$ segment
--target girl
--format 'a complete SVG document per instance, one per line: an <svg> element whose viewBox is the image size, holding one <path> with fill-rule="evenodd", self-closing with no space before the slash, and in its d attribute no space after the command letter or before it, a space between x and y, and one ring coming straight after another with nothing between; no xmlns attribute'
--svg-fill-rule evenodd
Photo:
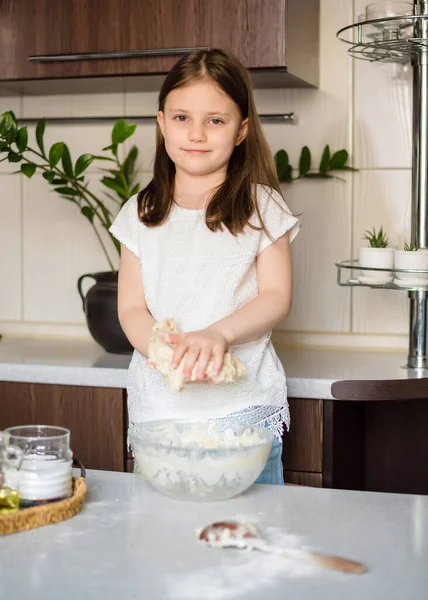
<svg viewBox="0 0 428 600"><path fill-rule="evenodd" d="M128 406L130 422L138 422L166 418L219 419L270 427L276 435L271 456L258 482L283 484L281 455L283 424L289 425L285 374L270 341L271 330L289 314L292 294L292 272L290 245L298 230L298 221L289 211L281 195L273 159L256 111L249 74L237 59L220 50L200 50L184 56L168 74L160 91L154 175L147 187L125 204L109 231L122 243L119 275L118 310L121 326L135 350L128 372ZM198 382L188 383L184 392L172 393L162 375L147 365L147 347L153 325L166 317L173 317L183 334L170 336L165 340L175 348L171 365L175 367L184 359L184 375L189 376L197 362ZM213 356L215 369L220 371L225 351L230 347L248 370L244 378L234 383L214 385L206 381L205 372L209 360Z"/></svg>

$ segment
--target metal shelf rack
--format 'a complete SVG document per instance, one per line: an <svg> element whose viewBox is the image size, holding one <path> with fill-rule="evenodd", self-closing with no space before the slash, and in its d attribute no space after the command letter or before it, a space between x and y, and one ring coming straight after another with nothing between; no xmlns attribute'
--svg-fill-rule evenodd
<svg viewBox="0 0 428 600"><path fill-rule="evenodd" d="M353 58L376 62L411 63L413 70L413 119L412 132L413 138L412 173L411 245L428 249L428 0L415 0L415 15L398 16L358 22L338 30L337 38L351 46L348 51ZM412 369L424 369L428 367L427 358L427 314L428 288L423 287L417 288L411 287L407 289L410 305L409 340L408 358L406 367ZM344 268L349 268L350 261L342 261L336 264L340 272ZM390 284L382 286L368 286L389 289L406 289ZM355 283L349 281L340 285L367 287L367 284Z"/></svg>
<svg viewBox="0 0 428 600"><path fill-rule="evenodd" d="M335 265L337 268L337 282L339 286L356 287L369 287L375 289L390 289L403 291L428 290L428 270L394 269L372 268L360 266L358 260L346 260L336 262ZM391 274L392 280L396 279L395 275L402 273L420 275L426 275L427 279L425 284L421 283L417 285L411 284L404 285L404 279L402 284L398 285L392 282L388 283L371 283L359 281L358 275L354 276L353 271L360 271L372 274L379 273L380 275L386 273ZM348 272L351 271L351 276L347 277Z"/></svg>

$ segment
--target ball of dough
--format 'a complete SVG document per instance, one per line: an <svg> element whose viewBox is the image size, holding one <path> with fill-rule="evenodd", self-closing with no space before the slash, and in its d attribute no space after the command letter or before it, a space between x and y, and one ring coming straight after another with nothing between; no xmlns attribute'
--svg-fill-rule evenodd
<svg viewBox="0 0 428 600"><path fill-rule="evenodd" d="M171 362L174 350L169 344L161 339L161 334L178 334L180 333L173 319L167 318L162 321L154 325L152 331L148 346L148 358L154 368L158 370L167 378L171 391L181 391L185 389L185 379L183 375L183 370L186 356L184 356L178 367L173 370ZM239 358L232 355L230 351L226 351L224 355L224 359L222 367L218 374L214 376L214 361L211 357L206 370L206 375L214 384L235 382L246 374L246 370ZM198 381L196 375L198 367L198 363L196 363L189 379L193 382Z"/></svg>

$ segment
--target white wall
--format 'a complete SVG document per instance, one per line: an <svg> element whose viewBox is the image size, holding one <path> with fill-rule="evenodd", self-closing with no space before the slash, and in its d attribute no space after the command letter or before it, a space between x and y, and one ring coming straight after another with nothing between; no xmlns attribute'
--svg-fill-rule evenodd
<svg viewBox="0 0 428 600"><path fill-rule="evenodd" d="M408 236L410 215L411 143L411 69L389 65L378 65L349 59L345 45L336 39L336 30L354 21L364 9L366 0L321 0L321 89L277 90L255 90L259 113L294 111L299 119L296 125L263 125L273 151L283 148L289 152L292 163L297 166L301 147L308 144L316 166L326 142L334 150L347 148L359 173L347 175L346 181L303 181L283 186L290 207L296 213L301 213L302 229L293 246L295 273L295 294L292 314L275 332L276 341L295 344L403 348L407 346L408 305L406 293L343 288L336 284L335 261L355 257L364 229L383 225L393 243L401 245ZM80 215L74 205L59 198L38 174L29 180L19 175L11 175L13 165L0 163L0 332L13 335L64 335L75 337L88 337L75 282L80 274L108 269L106 262L88 223ZM33 96L0 98L0 112L13 109L19 117L51 117L156 114L156 93L116 93L95 95ZM110 142L111 124L63 125L47 127L47 142L66 141L75 160L83 151L97 153ZM154 125L139 125L131 141L140 148L140 179L143 184L149 179L154 147ZM97 171L93 168L94 188L97 189Z"/></svg>

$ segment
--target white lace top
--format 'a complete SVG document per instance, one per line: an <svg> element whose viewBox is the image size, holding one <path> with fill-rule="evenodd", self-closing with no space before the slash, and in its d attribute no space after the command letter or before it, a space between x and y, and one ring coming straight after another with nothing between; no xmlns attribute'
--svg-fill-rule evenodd
<svg viewBox="0 0 428 600"><path fill-rule="evenodd" d="M273 242L265 233L247 227L243 234L234 236L226 229L212 233L205 224L205 210L190 210L174 205L167 221L160 226L148 228L138 220L136 195L124 205L110 229L111 233L139 258L146 303L156 322L168 317L174 318L180 330L184 332L202 329L231 314L257 296L256 256ZM289 416L285 374L271 342L270 333L257 340L231 347L232 352L238 356L247 369L245 377L235 383L212 385L205 383L188 384L185 391L175 393L170 391L167 382L159 372L148 367L144 356L135 350L129 367L127 388L129 419L131 423L166 418L224 418L244 421L253 424L264 424L272 428L278 436L282 434L283 424L289 425ZM291 241L298 232L299 224L277 192L258 184L257 189L259 207L265 224L274 241L289 230ZM256 216L251 223L258 224Z"/></svg>

